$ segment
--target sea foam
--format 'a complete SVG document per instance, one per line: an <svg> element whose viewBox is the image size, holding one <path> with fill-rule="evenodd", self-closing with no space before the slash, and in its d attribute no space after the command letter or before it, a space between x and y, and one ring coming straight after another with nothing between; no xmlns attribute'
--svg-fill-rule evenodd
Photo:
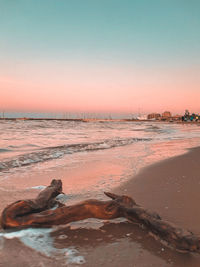
<svg viewBox="0 0 200 267"><path fill-rule="evenodd" d="M78 250L73 247L63 248L55 248L54 245L54 239L51 235L51 231L52 233L54 231L50 228L44 228L40 229L40 228L35 229L33 228L28 228L30 229L19 230L21 231L7 232L1 232L0 235L0 249L2 249L4 245L4 241L5 239L9 239L18 238L23 244L48 257L55 258L55 259L64 261L67 264L71 263L71 264L75 263L76 264L81 264L85 263L85 260L83 256L79 255L77 254L79 254Z"/></svg>

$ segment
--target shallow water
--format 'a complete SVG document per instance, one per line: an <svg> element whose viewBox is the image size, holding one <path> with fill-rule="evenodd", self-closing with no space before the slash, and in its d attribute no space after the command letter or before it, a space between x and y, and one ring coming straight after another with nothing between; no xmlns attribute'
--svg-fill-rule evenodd
<svg viewBox="0 0 200 267"><path fill-rule="evenodd" d="M145 122L90 122L64 121L48 121L43 120L39 121L0 121L0 165L1 171L8 170L15 168L34 164L65 157L75 153L86 152L88 153L99 150L115 149L117 147L125 147L127 150L127 146L138 143L147 145L164 142L186 140L186 143L195 138L199 138L200 127L193 125L172 124ZM44 167L40 163L40 168Z"/></svg>
<svg viewBox="0 0 200 267"><path fill-rule="evenodd" d="M36 163L41 163L37 166L42 169L46 167L42 163L52 160L64 158L69 158L76 153L88 153L96 151L113 150L118 147L124 147L124 150L128 150L130 145L135 145L137 154L137 144L147 147L152 144L168 143L172 141L178 143L184 140L186 147L190 147L195 138L199 139L200 128L196 125L177 124L145 122L122 122L118 121L114 122L90 122L66 121L18 121L0 121L0 170L7 172L19 167L32 165ZM165 148L169 151L169 146Z"/></svg>
<svg viewBox="0 0 200 267"><path fill-rule="evenodd" d="M132 177L143 167L160 160L183 153L188 148L200 145L200 129L199 125L167 123L145 122L127 122L123 121L107 122L49 121L42 120L36 121L23 121L0 121L0 188L7 190L18 190L47 185L52 178L62 178L64 183L63 186L67 193L73 195L94 195L105 190L111 190Z"/></svg>

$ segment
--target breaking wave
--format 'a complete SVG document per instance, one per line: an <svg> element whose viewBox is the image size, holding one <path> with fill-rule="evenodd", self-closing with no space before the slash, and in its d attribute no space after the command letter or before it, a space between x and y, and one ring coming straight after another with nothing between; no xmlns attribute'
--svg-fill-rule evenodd
<svg viewBox="0 0 200 267"><path fill-rule="evenodd" d="M58 146L52 147L48 147L29 153L28 153L11 158L2 162L0 162L0 170L2 171L18 167L25 166L37 163L60 158L67 154L71 154L79 152L89 152L108 149L116 147L128 145L137 142L141 142L150 141L153 139L149 138L119 138L117 139L109 139L102 141L101 141L94 143L84 143L65 145Z"/></svg>

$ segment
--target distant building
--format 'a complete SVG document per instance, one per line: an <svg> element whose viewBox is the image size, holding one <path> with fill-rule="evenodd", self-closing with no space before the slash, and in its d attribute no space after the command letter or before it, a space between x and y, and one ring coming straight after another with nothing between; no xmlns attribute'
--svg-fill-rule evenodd
<svg viewBox="0 0 200 267"><path fill-rule="evenodd" d="M162 113L162 117L167 118L173 117L172 116L171 112L167 111L166 111Z"/></svg>
<svg viewBox="0 0 200 267"><path fill-rule="evenodd" d="M177 114L178 115L173 116L172 119L174 121L180 121L182 118L182 116Z"/></svg>
<svg viewBox="0 0 200 267"><path fill-rule="evenodd" d="M147 119L150 120L157 120L162 116L158 113L150 113L152 114L148 114Z"/></svg>

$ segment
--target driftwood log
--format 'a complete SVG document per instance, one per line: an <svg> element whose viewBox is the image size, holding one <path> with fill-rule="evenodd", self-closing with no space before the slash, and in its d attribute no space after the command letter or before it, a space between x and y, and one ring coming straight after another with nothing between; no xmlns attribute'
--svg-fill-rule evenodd
<svg viewBox="0 0 200 267"><path fill-rule="evenodd" d="M177 227L172 224L161 219L161 217L156 213L149 212L149 211L136 204L134 200L127 196L120 196L106 192L104 193L112 200L105 201L101 201L93 199L90 199L71 206L66 206L56 201L55 197L61 193L62 193L62 180L52 180L51 185L40 192L36 199L28 200L20 200L7 206L3 211L1 217L1 226L5 229L9 229L19 227L50 227L54 225L65 224L75 221L77 221L88 218L111 219L122 217L126 217L129 221L138 223L146 227L151 232L162 240L166 241L170 245L176 249L181 251L194 252L200 252L200 238L189 231L186 231ZM57 208L52 210L51 208L56 205L58 204Z"/></svg>

